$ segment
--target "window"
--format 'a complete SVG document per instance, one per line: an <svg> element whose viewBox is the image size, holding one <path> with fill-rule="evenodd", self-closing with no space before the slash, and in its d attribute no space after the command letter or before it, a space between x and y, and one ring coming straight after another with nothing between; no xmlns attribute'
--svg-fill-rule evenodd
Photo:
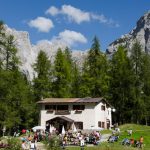
<svg viewBox="0 0 150 150"><path fill-rule="evenodd" d="M102 111L105 111L105 105L102 105L101 108Z"/></svg>
<svg viewBox="0 0 150 150"><path fill-rule="evenodd" d="M106 123L102 122L102 128L105 128L105 124Z"/></svg>
<svg viewBox="0 0 150 150"><path fill-rule="evenodd" d="M45 110L56 110L56 105L45 105Z"/></svg>
<svg viewBox="0 0 150 150"><path fill-rule="evenodd" d="M98 122L98 127L101 127L101 121Z"/></svg>
<svg viewBox="0 0 150 150"><path fill-rule="evenodd" d="M57 110L68 110L68 105L58 105L57 108Z"/></svg>
<svg viewBox="0 0 150 150"><path fill-rule="evenodd" d="M98 127L103 128L105 128L105 122L103 122L99 121L98 123Z"/></svg>
<svg viewBox="0 0 150 150"><path fill-rule="evenodd" d="M73 105L73 110L84 110L85 109L85 105Z"/></svg>

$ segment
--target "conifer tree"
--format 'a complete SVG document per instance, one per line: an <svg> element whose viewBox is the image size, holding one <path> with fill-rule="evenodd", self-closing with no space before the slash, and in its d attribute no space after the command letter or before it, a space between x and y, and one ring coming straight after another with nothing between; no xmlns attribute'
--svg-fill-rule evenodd
<svg viewBox="0 0 150 150"><path fill-rule="evenodd" d="M85 96L98 97L103 96L105 95L107 90L108 90L108 84L107 67L107 60L105 54L103 54L100 50L100 45L98 40L96 36L93 41L92 47L91 48L88 53L87 60L85 60L84 66L82 74L82 80L81 91L85 92L86 90L87 95L82 95Z"/></svg>
<svg viewBox="0 0 150 150"><path fill-rule="evenodd" d="M145 121L146 126L148 123L149 120L150 122L150 55L147 53L145 53L143 57L142 70L142 81L143 87L141 92L141 96L143 100L143 104L142 102L143 106L141 107L144 107L143 116L142 116Z"/></svg>
<svg viewBox="0 0 150 150"><path fill-rule="evenodd" d="M6 36L4 27L2 23L0 23L0 53L1 55L0 60L1 64L0 73L0 127L1 129L4 125L10 132L12 128L19 125L26 126L30 124L31 125L33 120L29 119L32 114L32 103L30 87L25 77L19 69L19 59L16 55L17 53L17 49L15 46L14 37L11 35L7 35Z"/></svg>
<svg viewBox="0 0 150 150"><path fill-rule="evenodd" d="M53 87L54 97L71 97L71 73L70 69L71 69L70 65L72 64L68 63L69 62L67 58L70 55L65 55L62 51L61 49L58 49L55 59L54 64L54 75L55 79L54 80Z"/></svg>
<svg viewBox="0 0 150 150"><path fill-rule="evenodd" d="M44 51L41 50L38 55L37 58L36 62L33 66L36 73L36 76L33 81L34 85L33 84L34 90L35 98L37 101L43 98L51 97L52 95L51 89L52 87L52 76L51 63L47 55Z"/></svg>
<svg viewBox="0 0 150 150"><path fill-rule="evenodd" d="M17 52L17 47L16 49L14 37L15 36L9 35L6 37L5 45L5 49L3 54L4 58L4 64L6 69L9 70L13 70L18 69L18 66L20 62L19 63L19 58L16 56Z"/></svg>
<svg viewBox="0 0 150 150"><path fill-rule="evenodd" d="M81 84L79 88L79 91L80 97L91 97L92 96L91 93L91 82L92 80L89 73L89 67L87 59L87 57L84 61L83 68L82 66L81 79Z"/></svg>
<svg viewBox="0 0 150 150"><path fill-rule="evenodd" d="M71 50L67 47L66 46L64 53L66 60L69 66L71 68L73 63ZM70 69L70 70L71 70L72 69Z"/></svg>
<svg viewBox="0 0 150 150"><path fill-rule="evenodd" d="M117 51L113 56L111 61L110 74L110 89L109 93L110 97L110 103L114 106L117 111L116 112L116 117L115 121L120 123L131 122L132 118L133 109L134 107L133 94L134 78L132 69L130 61L128 57L127 56L127 52L125 48L121 46L120 46Z"/></svg>
<svg viewBox="0 0 150 150"><path fill-rule="evenodd" d="M17 71L14 71L16 72L5 70L7 71L3 71L3 76L2 74L3 82L3 87L0 86L0 90L1 89L3 88L5 92L1 95L3 99L4 104L6 109L4 113L4 117L5 119L3 122L3 123L7 128L11 129L16 126L28 127L32 124L34 119L32 115L33 115L33 108L34 103L32 103L32 97L30 87L24 76L21 72Z"/></svg>
<svg viewBox="0 0 150 150"><path fill-rule="evenodd" d="M66 48L63 54L64 54L65 61L66 67L66 68L68 71L67 80L68 80L67 84L68 83L67 87L68 85L68 93L70 96L71 98L72 96L72 91L73 77L74 76L73 71L73 66L74 62L73 64L72 54L71 50L67 47Z"/></svg>
<svg viewBox="0 0 150 150"><path fill-rule="evenodd" d="M132 69L134 73L134 82L135 80L134 87L134 113L133 111L134 118L133 116L134 120L133 121L137 123L139 123L139 122L142 118L144 112L144 108L143 105L144 105L142 96L142 92L143 86L142 80L143 72L142 74L143 59L143 55L144 57L142 50L142 48L139 42L137 40L133 45L132 49L131 50L131 54L130 58L132 65Z"/></svg>
<svg viewBox="0 0 150 150"><path fill-rule="evenodd" d="M77 97L75 98L81 97L80 92L81 77L80 73L79 68L76 62L73 63L72 74L72 86L71 84L72 88L72 93L71 91L72 97Z"/></svg>

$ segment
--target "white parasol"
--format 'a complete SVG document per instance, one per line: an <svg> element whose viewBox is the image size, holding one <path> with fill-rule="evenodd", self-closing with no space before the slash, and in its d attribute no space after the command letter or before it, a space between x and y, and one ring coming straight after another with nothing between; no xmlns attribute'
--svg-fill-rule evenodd
<svg viewBox="0 0 150 150"><path fill-rule="evenodd" d="M41 126L36 126L31 129L35 132L38 130L45 130L45 127Z"/></svg>
<svg viewBox="0 0 150 150"><path fill-rule="evenodd" d="M65 129L63 125L62 130L62 132L61 132L64 136L65 132Z"/></svg>
<svg viewBox="0 0 150 150"><path fill-rule="evenodd" d="M72 130L73 132L77 132L76 125L75 127L74 121L72 125Z"/></svg>
<svg viewBox="0 0 150 150"><path fill-rule="evenodd" d="M50 123L50 127L49 132L52 133L53 129L52 125Z"/></svg>

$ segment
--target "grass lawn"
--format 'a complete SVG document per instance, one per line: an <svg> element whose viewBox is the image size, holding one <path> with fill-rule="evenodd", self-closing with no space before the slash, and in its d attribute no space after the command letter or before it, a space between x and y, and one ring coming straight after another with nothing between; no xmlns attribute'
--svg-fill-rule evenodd
<svg viewBox="0 0 150 150"><path fill-rule="evenodd" d="M122 132L120 137L120 141L121 140L126 137L132 138L138 140L139 140L140 136L143 136L144 138L144 149L148 149L150 150L150 126L146 126L131 124L128 124L120 126L120 128ZM128 136L126 131L129 129L132 129L133 131L133 132L132 136Z"/></svg>
<svg viewBox="0 0 150 150"><path fill-rule="evenodd" d="M100 146L86 147L83 149L88 150L137 150L137 148L125 146L123 145L122 147L121 142L124 138L132 139L130 138L132 138L136 140L139 140L140 136L143 136L144 138L144 145L143 150L150 150L150 126L146 126L131 124L127 124L123 125L119 127L121 131L121 134L119 139L118 142L112 143L108 143L106 142L99 145ZM67 150L81 150L81 148L79 147L68 147ZM133 130L133 132L132 136L128 136L127 130L128 130L131 129ZM102 134L105 134L111 132L106 130L107 131L103 131Z"/></svg>

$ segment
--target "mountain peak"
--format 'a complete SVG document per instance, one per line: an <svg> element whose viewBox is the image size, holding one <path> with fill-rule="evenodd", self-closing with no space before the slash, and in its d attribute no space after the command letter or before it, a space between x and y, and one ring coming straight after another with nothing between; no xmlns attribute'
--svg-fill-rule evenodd
<svg viewBox="0 0 150 150"><path fill-rule="evenodd" d="M119 45L121 45L125 46L126 45L130 50L132 46L136 39L137 40L140 42L140 43L142 47L143 51L148 52L150 52L150 11L149 11L143 15L137 22L136 26L130 33L120 36L122 37L118 39L111 43L108 47L106 51L107 54L113 54L118 49Z"/></svg>

